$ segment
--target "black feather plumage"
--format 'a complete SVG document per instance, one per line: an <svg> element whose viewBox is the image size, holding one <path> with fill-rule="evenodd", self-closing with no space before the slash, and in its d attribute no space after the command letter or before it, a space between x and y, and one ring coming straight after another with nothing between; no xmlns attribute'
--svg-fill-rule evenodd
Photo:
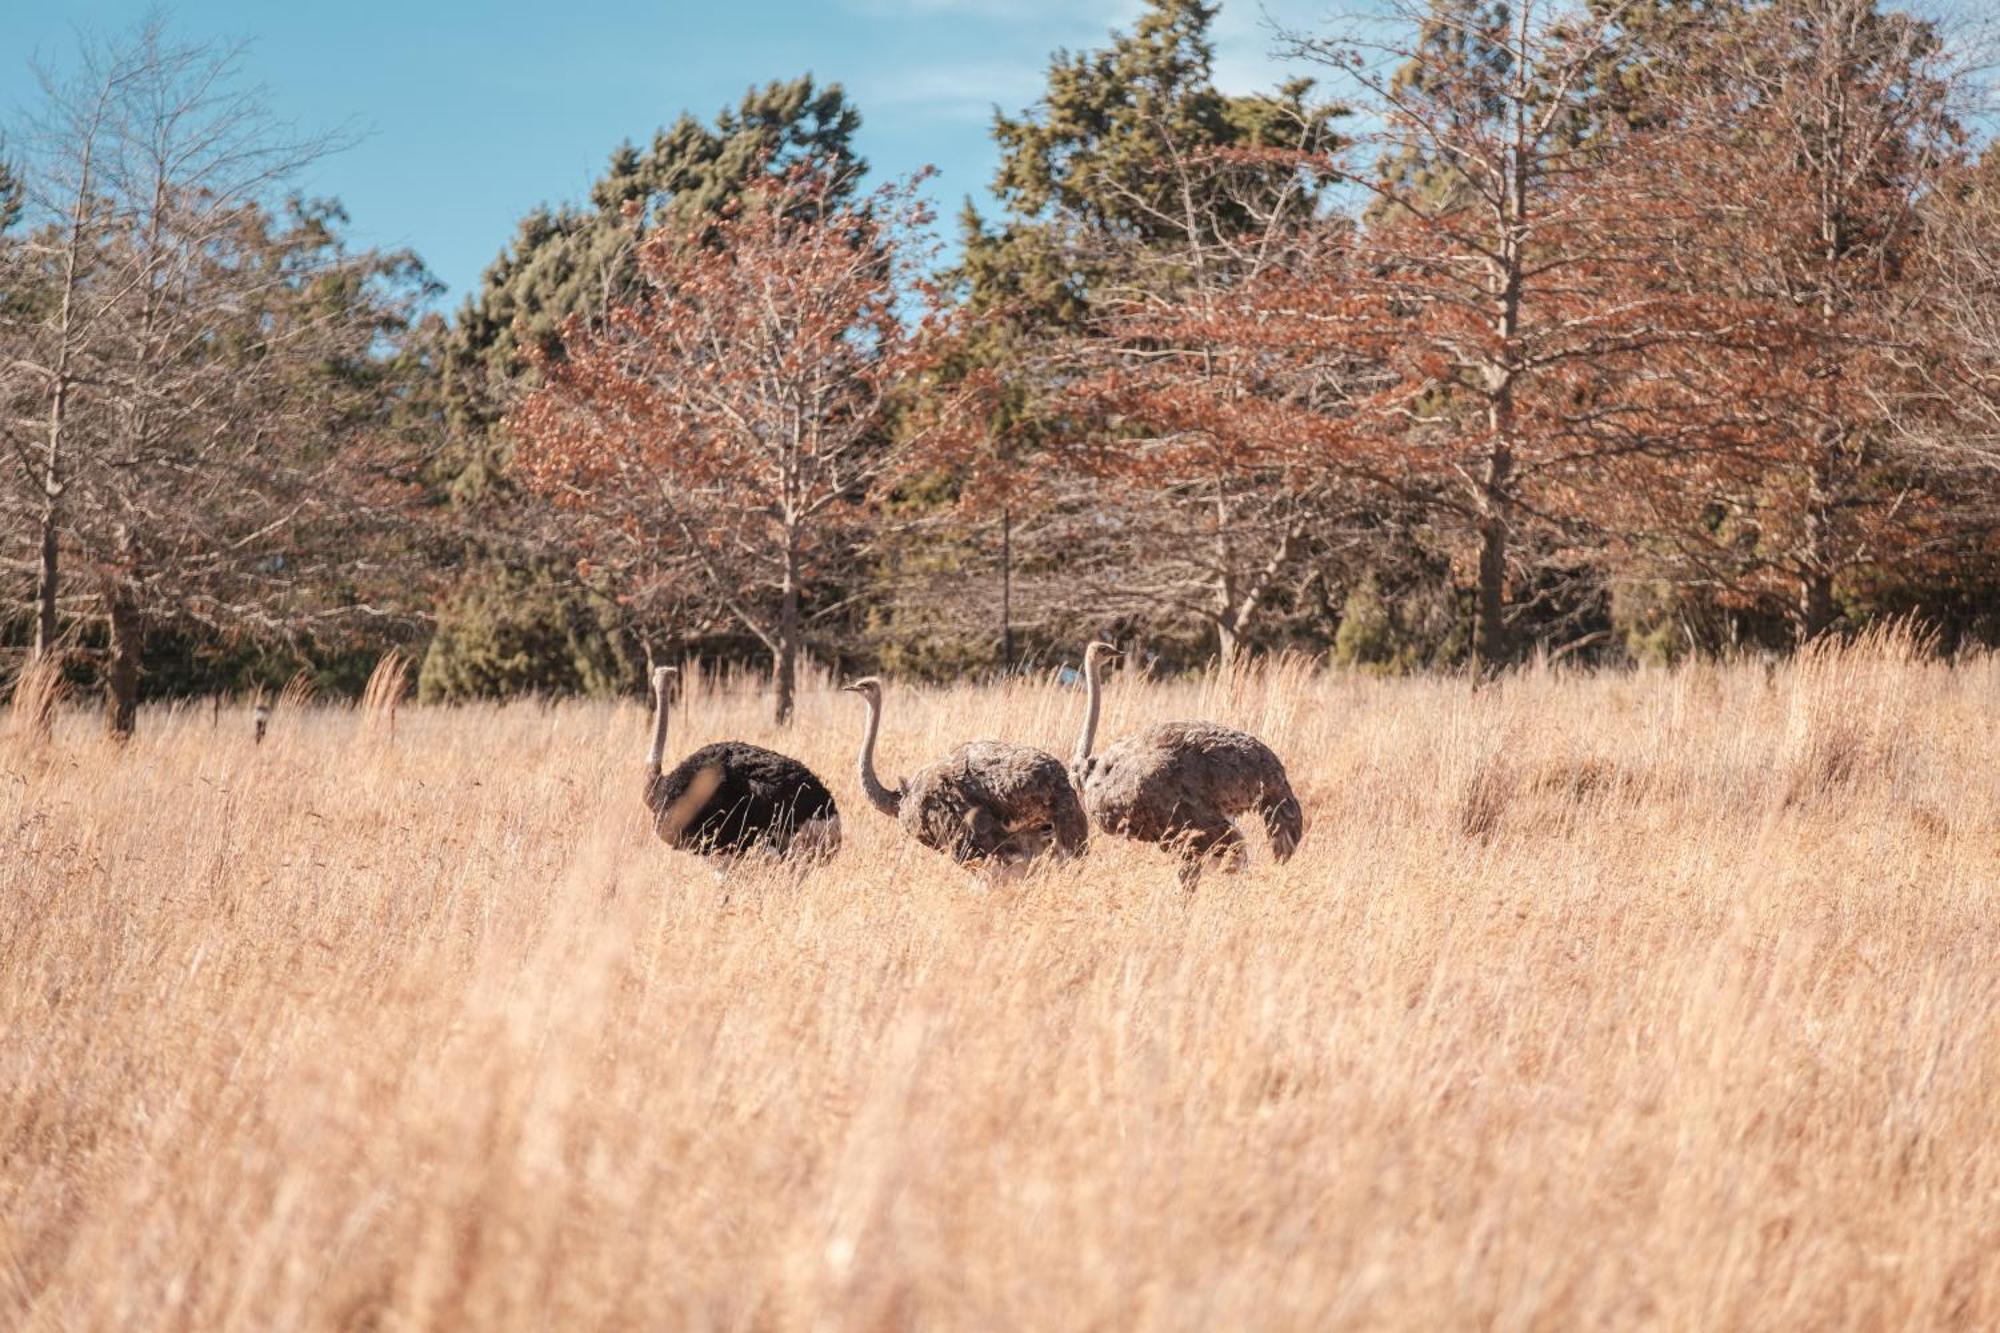
<svg viewBox="0 0 2000 1333"><path fill-rule="evenodd" d="M784 854L801 828L817 820L836 821L838 814L834 798L823 782L799 760L743 742L719 742L697 749L667 773L654 776L647 784L645 802L654 817L656 833L671 846L704 854L735 854L761 847Z"/></svg>

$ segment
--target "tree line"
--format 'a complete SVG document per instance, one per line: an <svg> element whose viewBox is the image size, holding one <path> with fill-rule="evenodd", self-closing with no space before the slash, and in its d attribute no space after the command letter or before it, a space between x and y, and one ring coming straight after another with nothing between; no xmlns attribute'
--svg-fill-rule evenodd
<svg viewBox="0 0 2000 1333"><path fill-rule="evenodd" d="M1087 636L1141 640L1163 667L1291 648L1374 669L1504 668L1533 654L1604 664L1793 645L1895 615L1922 619L1949 645L2000 642L2000 152L1984 132L1976 35L1872 0L1431 0L1275 39L1297 76L1254 94L1214 86L1211 3L1157 0L1101 49L1054 55L1038 102L992 122L1002 161L986 208L967 201L954 247L939 248L924 176L873 185L845 92L806 78L756 88L709 123L688 116L616 154L584 203L532 212L452 319L421 313L434 288L416 258L349 248L338 206L285 195L298 168L336 144L288 139L234 80L232 54L148 30L45 81L44 114L0 147L0 398L8 448L0 501L13 644L106 689L114 727L127 729L138 693L237 687L309 664L340 685L389 642L422 651L421 691L433 699L630 690L650 663L695 654L767 664L785 718L804 657L942 676L1051 660Z"/></svg>

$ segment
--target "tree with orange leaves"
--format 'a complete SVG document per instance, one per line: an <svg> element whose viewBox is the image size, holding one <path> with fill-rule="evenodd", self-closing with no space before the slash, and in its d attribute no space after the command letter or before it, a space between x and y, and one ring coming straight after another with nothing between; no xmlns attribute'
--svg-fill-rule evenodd
<svg viewBox="0 0 2000 1333"><path fill-rule="evenodd" d="M1136 414L1109 421L1115 405L1071 388L1146 352L1120 344L1125 331L1161 301L1226 298L1270 243L1310 213L1316 193L1289 162L1274 164L1229 150L1281 145L1293 151L1330 142L1341 111L1295 79L1258 92L1225 92L1215 85L1214 4L1204 0L1144 0L1130 24L1098 49L1055 54L1041 96L1018 115L996 115L998 220L990 227L968 206L960 277L972 334L963 350L966 372L990 378L988 432L977 449L951 459L933 456L928 534L948 532L947 542L904 542L898 568L941 567L934 588L904 592L894 616L897 639L907 642L956 610L956 633L978 634L999 592L998 660L1013 665L1017 624L1032 653L1070 643L1080 622L1102 633L1143 633L1171 657L1209 645L1227 659L1260 625L1269 593L1300 570L1301 542L1289 539L1299 505L1257 460L1190 432L1161 435ZM984 576L997 556L997 590Z"/></svg>
<svg viewBox="0 0 2000 1333"><path fill-rule="evenodd" d="M1333 541L1354 490L1325 465L1311 438L1286 426L1291 417L1336 402L1362 367L1301 344L1276 354L1246 329L1257 321L1256 296L1314 271L1345 228L1320 210L1318 177L1297 150L1193 150L1163 153L1157 172L1186 211L1160 219L1145 245L1113 235L1100 243L1118 253L1096 267L1122 275L1094 291L1092 306L1067 348L1057 397L1068 437L1047 477L1052 489L1071 497L1068 548L1079 554L1073 571L1102 616L1137 618L1163 605L1212 632L1219 661L1228 665L1255 632L1288 578L1295 578L1308 551Z"/></svg>
<svg viewBox="0 0 2000 1333"><path fill-rule="evenodd" d="M1941 188L1963 165L1964 57L1937 25L1867 0L1767 0L1714 22L1676 54L1676 115L1692 129L1675 178L1699 189L1702 205L1685 234L1678 281L1691 299L1731 305L1754 336L1717 343L1681 387L1703 384L1738 426L1730 449L1710 450L1667 480L1625 493L1650 549L1680 582L1705 586L1727 605L1780 607L1800 641L1819 636L1838 622L1842 597L1863 595L1869 582L1933 578L1962 557L1973 529L1988 525L1960 464L1924 442L1962 430L1957 408L1978 395L1940 392L1940 384L1965 384L1948 317L1966 306L1950 299L1952 271L1936 262L1953 210L1938 206Z"/></svg>
<svg viewBox="0 0 2000 1333"><path fill-rule="evenodd" d="M639 299L615 306L597 326L564 329L565 357L541 365L545 381L509 419L520 441L514 464L529 485L571 514L586 558L637 604L665 597L687 580L698 580L773 656L777 720L787 722L793 711L799 658L813 619L836 608L825 604L830 574L846 558L846 532L864 516L871 491L898 468L899 457L949 428L948 404L932 399L926 423L889 430L902 390L927 369L940 330L936 292L920 276L929 217L910 180L854 202L840 166L809 161L758 186L701 241L658 231L641 249Z"/></svg>
<svg viewBox="0 0 2000 1333"><path fill-rule="evenodd" d="M1552 1L1438 0L1400 13L1397 32L1386 40L1294 36L1294 52L1347 75L1376 122L1377 166L1348 175L1367 203L1363 225L1303 270L1275 275L1234 319L1202 319L1198 332L1297 363L1365 364L1374 370L1343 392L1247 402L1254 429L1315 445L1328 466L1424 506L1462 532L1474 572L1474 656L1489 670L1514 656L1510 591L1525 572L1517 562L1531 532L1558 546L1590 528L1595 490L1625 459L1718 446L1725 426L1700 396L1685 393L1678 365L1691 351L1733 331L1739 312L1676 290L1670 272L1693 203L1656 164L1678 151L1676 124L1639 124L1599 114L1599 78L1620 45L1619 10Z"/></svg>
<svg viewBox="0 0 2000 1333"><path fill-rule="evenodd" d="M1616 21L1579 5L1438 0L1407 12L1387 42L1294 36L1293 50L1354 84L1377 129L1357 143L1381 154L1372 168L1355 169L1352 151L1259 155L1264 172L1288 165L1304 179L1338 177L1359 191L1359 219L1318 211L1265 246L1226 292L1191 285L1180 299L1132 304L1118 313L1119 364L1086 387L1157 439L1281 473L1293 494L1336 495L1358 484L1373 493L1375 510L1415 507L1458 536L1474 568L1474 656L1489 670L1513 656L1511 596L1530 531L1559 543L1587 524L1589 490L1623 456L1713 445L1715 420L1680 392L1675 360L1728 326L1729 312L1687 299L1669 280L1676 225L1689 205L1649 163L1668 149L1672 127L1639 127L1594 113L1595 82L1620 41Z"/></svg>

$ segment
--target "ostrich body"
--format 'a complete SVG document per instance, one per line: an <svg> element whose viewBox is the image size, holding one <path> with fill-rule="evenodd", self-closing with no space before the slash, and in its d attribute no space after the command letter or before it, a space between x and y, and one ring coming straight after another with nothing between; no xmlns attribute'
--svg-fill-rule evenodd
<svg viewBox="0 0 2000 1333"><path fill-rule="evenodd" d="M881 717L881 683L871 676L843 687L862 696L867 706L867 723L858 762L861 785L871 805L897 820L912 839L969 867L1005 870L1023 866L1047 853L1063 860L1084 853L1089 826L1078 797L1060 760L1040 749L989 740L964 743L891 789L878 778L873 757Z"/></svg>
<svg viewBox="0 0 2000 1333"><path fill-rule="evenodd" d="M1084 669L1088 695L1086 716L1073 763L1073 775L1090 819L1104 832L1164 846L1182 856L1181 879L1191 885L1210 859L1239 870L1245 862L1244 842L1234 820L1254 812L1266 828L1276 860L1289 860L1303 835L1303 816L1282 762L1266 743L1245 732L1201 720L1158 723L1108 746L1101 755L1091 755L1101 704L1101 667L1118 653L1109 644L1093 643L1086 649Z"/></svg>
<svg viewBox="0 0 2000 1333"><path fill-rule="evenodd" d="M826 857L838 848L841 840L839 817L833 797L823 782L798 760L742 741L713 743L696 750L670 771L662 772L667 730L668 692L674 669L662 667L652 673L655 708L653 740L647 761L644 800L657 835L670 846L704 855L735 857L759 849L783 856Z"/></svg>

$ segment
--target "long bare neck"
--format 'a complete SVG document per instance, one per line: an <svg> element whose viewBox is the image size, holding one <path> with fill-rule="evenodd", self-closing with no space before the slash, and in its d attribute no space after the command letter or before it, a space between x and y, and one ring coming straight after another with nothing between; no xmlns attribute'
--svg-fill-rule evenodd
<svg viewBox="0 0 2000 1333"><path fill-rule="evenodd" d="M1087 697L1086 713L1074 757L1073 766L1080 769L1091 754L1099 719L1101 703L1100 671L1096 662L1086 659L1085 666Z"/></svg>
<svg viewBox="0 0 2000 1333"><path fill-rule="evenodd" d="M646 771L649 778L660 774L665 754L668 724L668 686L663 682L654 685L654 725L651 745L646 764Z"/></svg>
<svg viewBox="0 0 2000 1333"><path fill-rule="evenodd" d="M864 699L867 709L867 721L858 761L860 783L870 804L883 813L895 818L900 812L902 792L885 787L879 779L875 765L874 754L880 723L880 701L875 695L866 695Z"/></svg>

